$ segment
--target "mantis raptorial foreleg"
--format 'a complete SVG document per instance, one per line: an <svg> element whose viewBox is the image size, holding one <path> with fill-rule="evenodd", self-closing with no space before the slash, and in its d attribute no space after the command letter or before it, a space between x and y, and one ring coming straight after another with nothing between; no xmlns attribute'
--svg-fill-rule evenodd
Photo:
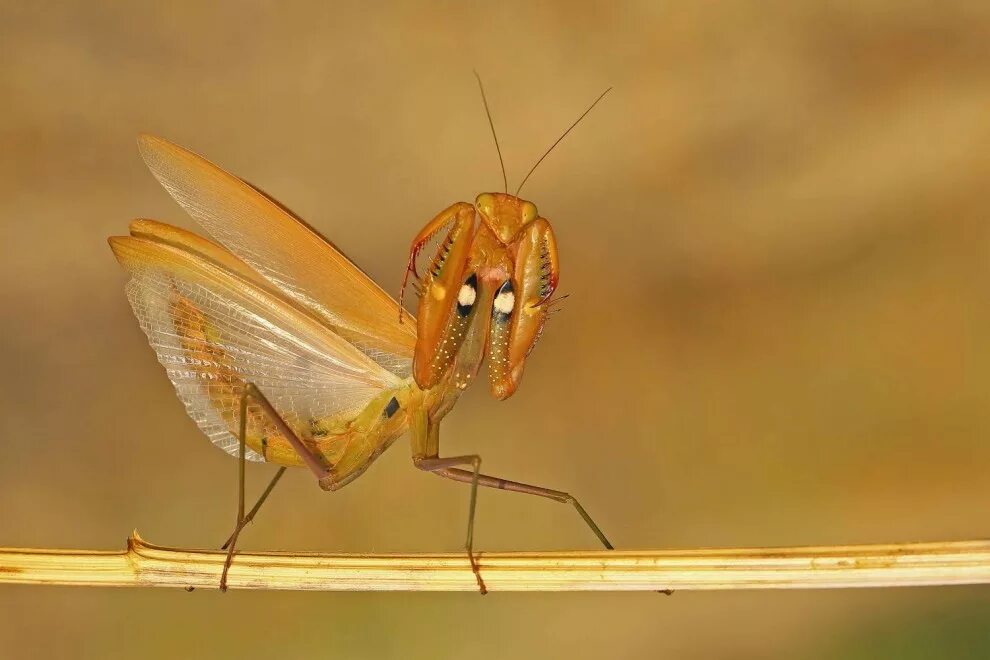
<svg viewBox="0 0 990 660"><path fill-rule="evenodd" d="M402 322L404 292L410 276L419 277L416 266L416 260L424 245L440 231L451 224L455 225L455 233L460 233L469 228L474 219L474 207L470 204L458 202L445 209L432 219L414 238L410 247L406 269L400 289L399 300L399 321ZM463 255L454 257L457 262L463 261ZM431 269L438 265L435 261L430 264Z"/></svg>

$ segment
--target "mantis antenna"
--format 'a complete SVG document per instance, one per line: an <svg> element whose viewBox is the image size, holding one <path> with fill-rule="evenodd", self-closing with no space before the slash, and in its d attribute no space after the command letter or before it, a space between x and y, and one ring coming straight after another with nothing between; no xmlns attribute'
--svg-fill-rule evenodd
<svg viewBox="0 0 990 660"><path fill-rule="evenodd" d="M491 115L481 78L477 71L473 71L477 79L482 97L484 106L495 144L498 155L503 178L504 188L505 193L507 194L507 178L504 163L499 144Z"/></svg>
<svg viewBox="0 0 990 660"><path fill-rule="evenodd" d="M613 88L609 87L603 92L599 96L564 133L560 136L540 158L523 179L516 191L514 195L518 196L524 184L542 162L573 128L575 128L580 122L604 97Z"/></svg>

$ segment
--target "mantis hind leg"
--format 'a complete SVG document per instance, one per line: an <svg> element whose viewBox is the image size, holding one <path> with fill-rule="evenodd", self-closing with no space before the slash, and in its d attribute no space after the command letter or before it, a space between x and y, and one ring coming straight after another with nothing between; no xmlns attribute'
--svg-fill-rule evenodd
<svg viewBox="0 0 990 660"><path fill-rule="evenodd" d="M251 522L278 482L283 475L287 468L283 465L273 477L251 510L242 518L239 516L238 526L243 527ZM239 514L243 510L244 494L244 482L239 483L239 503L238 508ZM220 548L225 551L236 539L235 533L232 533Z"/></svg>
<svg viewBox="0 0 990 660"><path fill-rule="evenodd" d="M221 549L228 549L220 582L220 591L227 591L227 576L233 560L236 542L242 529L251 522L286 470L284 466L278 470L252 509L245 516L245 474L248 402L251 398L258 404L263 412L275 425L281 435L289 442L318 479L322 486L331 476L330 470L322 465L317 457L307 448L253 383L248 383L240 397L239 418L239 441L238 472L239 476L237 520L233 531Z"/></svg>

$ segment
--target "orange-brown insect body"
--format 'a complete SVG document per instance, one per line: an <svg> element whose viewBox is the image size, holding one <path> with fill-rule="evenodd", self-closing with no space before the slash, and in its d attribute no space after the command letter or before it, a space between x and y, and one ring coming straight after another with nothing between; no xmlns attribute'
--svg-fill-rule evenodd
<svg viewBox="0 0 990 660"><path fill-rule="evenodd" d="M224 590L237 539L289 465L307 466L324 490L336 490L359 476L403 431L410 430L413 463L418 469L472 485L465 548L482 594L486 589L472 551L477 486L525 493L572 504L606 548L611 544L579 503L569 493L482 474L480 455L439 457L439 425L488 357L491 391L500 400L509 397L519 385L526 358L541 334L560 273L551 223L539 216L535 205L516 196L506 193L482 193L473 204L456 203L435 217L412 242L403 290L410 273L416 274L420 300L416 328L402 322L401 304L389 296L322 236L258 189L188 150L151 135L138 140L141 153L157 180L216 239L216 243L163 223L140 219L131 224L129 236L110 237L111 249L131 276L126 289L131 306L187 412L213 443L239 458L238 519L229 540L220 588ZM281 466L249 513L244 502L245 461L273 462ZM428 240L443 235L422 278L416 272L416 259Z"/></svg>

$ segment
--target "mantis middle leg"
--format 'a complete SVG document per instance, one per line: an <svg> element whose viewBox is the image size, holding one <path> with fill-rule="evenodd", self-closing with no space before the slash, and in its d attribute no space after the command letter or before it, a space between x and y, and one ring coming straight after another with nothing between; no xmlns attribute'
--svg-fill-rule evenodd
<svg viewBox="0 0 990 660"><path fill-rule="evenodd" d="M413 424L413 462L416 467L439 476L471 485L466 542L465 546L482 595L487 592L473 549L473 536L478 486L486 487L544 497L558 502L572 504L578 513L606 549L612 550L613 546L597 524L573 495L565 492L509 480L480 473L481 457L476 455L442 458L437 455L439 443L439 422L429 419L423 414ZM456 467L471 464L471 470Z"/></svg>

